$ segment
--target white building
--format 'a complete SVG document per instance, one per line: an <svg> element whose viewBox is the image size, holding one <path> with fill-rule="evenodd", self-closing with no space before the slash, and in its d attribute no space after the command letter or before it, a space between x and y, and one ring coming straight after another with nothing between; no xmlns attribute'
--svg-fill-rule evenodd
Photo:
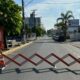
<svg viewBox="0 0 80 80"><path fill-rule="evenodd" d="M79 19L71 19L73 20L69 20L68 23L68 32L71 33L78 32L79 24Z"/></svg>
<svg viewBox="0 0 80 80"><path fill-rule="evenodd" d="M41 26L41 17L35 17L35 13L34 12L30 14L30 17L26 17L25 20L25 24L27 24L32 30L33 27L37 27Z"/></svg>
<svg viewBox="0 0 80 80"><path fill-rule="evenodd" d="M78 30L80 26L79 25L79 19L71 19L73 20L69 20L68 23L68 32L70 36L70 39L73 40L80 40L80 33L78 33Z"/></svg>

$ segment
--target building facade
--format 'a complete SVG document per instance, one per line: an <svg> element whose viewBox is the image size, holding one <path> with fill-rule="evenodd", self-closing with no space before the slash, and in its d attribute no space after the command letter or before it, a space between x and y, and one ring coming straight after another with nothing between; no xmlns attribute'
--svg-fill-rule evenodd
<svg viewBox="0 0 80 80"><path fill-rule="evenodd" d="M79 19L71 19L73 20L69 20L68 23L68 32L70 36L71 41L73 41L80 40L80 32L79 31L80 27L79 23Z"/></svg>
<svg viewBox="0 0 80 80"><path fill-rule="evenodd" d="M79 19L71 19L73 20L69 20L68 23L68 32L70 33L77 32L79 27Z"/></svg>
<svg viewBox="0 0 80 80"><path fill-rule="evenodd" d="M41 26L41 18L39 17L35 17L35 12L32 12L30 15L30 17L26 17L25 20L25 24L27 24L32 30L33 27L37 27Z"/></svg>

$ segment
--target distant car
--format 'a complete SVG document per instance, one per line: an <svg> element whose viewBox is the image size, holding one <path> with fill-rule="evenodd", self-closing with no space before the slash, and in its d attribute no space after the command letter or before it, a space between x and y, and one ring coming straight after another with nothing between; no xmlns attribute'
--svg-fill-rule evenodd
<svg viewBox="0 0 80 80"><path fill-rule="evenodd" d="M52 37L52 35L48 34L48 37Z"/></svg>
<svg viewBox="0 0 80 80"><path fill-rule="evenodd" d="M66 41L65 40L65 39L64 35L63 35L57 34L59 35L53 35L52 39L53 37L53 40L60 42Z"/></svg>
<svg viewBox="0 0 80 80"><path fill-rule="evenodd" d="M58 41L60 42L64 42L65 41L65 37L61 35L60 34Z"/></svg>
<svg viewBox="0 0 80 80"><path fill-rule="evenodd" d="M57 40L56 41L59 39L59 35L54 35L52 36L53 40Z"/></svg>

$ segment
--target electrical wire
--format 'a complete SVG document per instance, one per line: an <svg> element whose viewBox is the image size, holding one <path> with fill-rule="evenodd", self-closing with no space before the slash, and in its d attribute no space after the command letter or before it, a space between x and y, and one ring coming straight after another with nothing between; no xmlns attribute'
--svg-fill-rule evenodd
<svg viewBox="0 0 80 80"><path fill-rule="evenodd" d="M80 1L76 1L78 2L54 2L42 3L38 3L41 4L80 4ZM28 2L25 6L27 6L34 1L32 0Z"/></svg>
<svg viewBox="0 0 80 80"><path fill-rule="evenodd" d="M70 2L66 3L68 2L64 3L59 2L56 2L52 3L39 3L42 4L80 4L80 2Z"/></svg>
<svg viewBox="0 0 80 80"><path fill-rule="evenodd" d="M34 0L30 0L27 4L24 5L25 7L32 3L33 1Z"/></svg>

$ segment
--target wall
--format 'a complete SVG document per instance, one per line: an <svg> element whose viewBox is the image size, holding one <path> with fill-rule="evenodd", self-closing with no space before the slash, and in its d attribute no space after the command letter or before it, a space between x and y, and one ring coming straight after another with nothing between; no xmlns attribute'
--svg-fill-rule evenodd
<svg viewBox="0 0 80 80"><path fill-rule="evenodd" d="M80 33L76 32L77 33L71 33L70 36L71 41L79 41L80 39Z"/></svg>

